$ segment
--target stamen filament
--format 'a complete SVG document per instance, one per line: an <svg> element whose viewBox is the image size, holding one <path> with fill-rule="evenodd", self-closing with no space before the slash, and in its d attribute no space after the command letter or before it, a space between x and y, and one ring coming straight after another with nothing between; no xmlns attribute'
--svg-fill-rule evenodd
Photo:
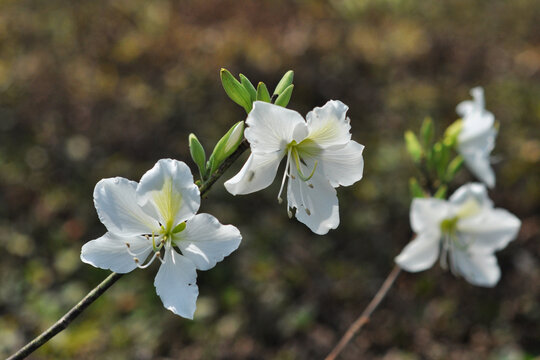
<svg viewBox="0 0 540 360"><path fill-rule="evenodd" d="M132 251L129 243L126 243L127 250L128 254L134 257L137 257L144 253L146 249L142 249L141 251L137 253Z"/></svg>
<svg viewBox="0 0 540 360"><path fill-rule="evenodd" d="M310 180L313 176L317 167L319 161L315 161L314 166L309 176L306 177L303 173L301 169L300 162L301 160L295 147L291 150L293 151L293 155L299 177L304 181L306 181Z"/></svg>
<svg viewBox="0 0 540 360"><path fill-rule="evenodd" d="M282 193L284 186L286 177L288 176L289 168L290 168L290 164L291 148L289 148L287 156L287 160L286 162L284 174L282 180L281 186L277 198L279 203L281 204L283 200L282 201L281 194Z"/></svg>
<svg viewBox="0 0 540 360"><path fill-rule="evenodd" d="M151 265L157 256L157 254L160 252L155 252L153 256L151 258L146 264L142 265L140 265L138 261L135 261L138 267L142 269L144 269Z"/></svg>
<svg viewBox="0 0 540 360"><path fill-rule="evenodd" d="M440 265L445 271L448 267L448 252L450 239L448 234L444 234L443 242L442 246L442 250L440 258Z"/></svg>

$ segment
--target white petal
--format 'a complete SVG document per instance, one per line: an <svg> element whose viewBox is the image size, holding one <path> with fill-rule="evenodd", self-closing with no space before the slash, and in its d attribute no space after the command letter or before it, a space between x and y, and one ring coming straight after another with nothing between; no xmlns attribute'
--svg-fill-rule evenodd
<svg viewBox="0 0 540 360"><path fill-rule="evenodd" d="M310 180L306 181L301 180L295 166L291 163L291 176L289 180L287 192L288 208L296 208L296 218L301 222L308 226L313 232L320 235L324 235L331 229L335 229L339 224L339 212L338 201L336 191L320 171L316 171L314 175ZM308 168L302 168L305 174L309 174Z"/></svg>
<svg viewBox="0 0 540 360"><path fill-rule="evenodd" d="M360 180L363 175L364 161L362 155L364 146L354 141L350 141L345 147L332 147L324 150L320 153L318 166L322 170L332 186L336 187L340 185L345 186L349 186Z"/></svg>
<svg viewBox="0 0 540 360"><path fill-rule="evenodd" d="M129 254L127 243L130 243L129 250L136 254L141 264L147 258L152 249L152 244L148 240L141 236L129 237L122 237L108 232L100 238L88 242L82 247L81 254L81 260L84 262L99 268L106 269L119 273L128 273L137 267L134 256Z"/></svg>
<svg viewBox="0 0 540 360"><path fill-rule="evenodd" d="M252 153L238 174L224 183L226 188L232 195L246 194L258 191L267 187L272 183L276 175L276 173L283 155L282 153L275 152L273 153Z"/></svg>
<svg viewBox="0 0 540 360"><path fill-rule="evenodd" d="M395 262L403 269L410 272L416 272L425 270L433 266L439 255L440 243L440 232L435 230L431 232L426 232L418 234L416 238L409 243L395 259Z"/></svg>
<svg viewBox="0 0 540 360"><path fill-rule="evenodd" d="M492 144L494 141L494 135L496 135L496 131L494 127L495 120L494 115L490 112L483 110L480 112L475 112L468 116L463 119L462 123L462 127L460 132L458 136L458 141L461 143L474 140L474 139L488 137L493 135L493 140L491 140ZM492 145L490 151L491 151L493 147Z"/></svg>
<svg viewBox="0 0 540 360"><path fill-rule="evenodd" d="M458 207L468 202L472 199L476 202L481 209L493 209L493 202L489 199L486 187L480 183L467 183L456 190L449 198L449 202Z"/></svg>
<svg viewBox="0 0 540 360"><path fill-rule="evenodd" d="M307 114L306 118L309 130L308 138L314 141L318 145L323 148L331 146L347 144L351 140L350 127L350 119L345 116L349 107L339 101L332 100L327 102L323 107L317 107Z"/></svg>
<svg viewBox="0 0 540 360"><path fill-rule="evenodd" d="M459 103L456 108L456 113L462 118L466 117L469 114L473 112L476 107L475 102L470 100L466 100Z"/></svg>
<svg viewBox="0 0 540 360"><path fill-rule="evenodd" d="M450 207L446 201L432 198L414 198L411 204L410 213L410 219L411 227L415 233L419 234L421 233L428 232L432 233L440 230L440 225L441 221L450 216Z"/></svg>
<svg viewBox="0 0 540 360"><path fill-rule="evenodd" d="M200 204L200 195L198 187L194 184L193 177L189 168L185 163L176 160L168 159L161 159L156 163L154 167L145 173L142 177L137 189L138 201L140 205L144 207L147 212L153 211L160 221L163 226L174 226L192 217L198 211Z"/></svg>
<svg viewBox="0 0 540 360"><path fill-rule="evenodd" d="M279 106L259 101L256 101L252 110L249 114L246 123L248 126L245 131L245 137L249 142L253 153L261 153L284 152L288 144L295 140L299 143L304 139L307 134L307 124L298 112Z"/></svg>
<svg viewBox="0 0 540 360"><path fill-rule="evenodd" d="M176 314L185 318L192 319L196 308L196 301L198 294L198 288L196 282L197 275L195 266L191 260L179 254L170 247L165 250L165 263L161 265L154 282L156 288L156 292L160 297L163 303L164 307Z"/></svg>
<svg viewBox="0 0 540 360"><path fill-rule="evenodd" d="M217 262L221 261L239 247L242 238L238 229L231 225L222 225L214 216L207 214L199 214L187 221L185 230L178 234L178 241L175 236L174 241L181 250L183 255L191 260L199 270L207 270L215 266Z"/></svg>
<svg viewBox="0 0 540 360"><path fill-rule="evenodd" d="M487 253L491 253L506 247L508 243L516 237L521 225L521 221L515 216L509 212L503 209L490 209L483 212L477 216L462 219L457 223L457 228L464 242L470 246L471 251Z"/></svg>
<svg viewBox="0 0 540 360"><path fill-rule="evenodd" d="M152 233L153 230L159 229L158 222L146 213L137 202L136 189L137 183L120 177L104 179L98 182L94 190L94 202L99 218L109 231L124 236L132 236Z"/></svg>
<svg viewBox="0 0 540 360"><path fill-rule="evenodd" d="M454 270L461 275L470 283L474 285L488 287L492 287L499 281L501 273L496 258L493 254L481 254L466 252L457 250L451 251L451 259Z"/></svg>
<svg viewBox="0 0 540 360"><path fill-rule="evenodd" d="M470 90L470 93L474 100L468 100L464 101L457 105L456 111L461 117L465 117L475 112L480 112L484 109L485 105L484 96L484 91L482 87L475 87Z"/></svg>
<svg viewBox="0 0 540 360"><path fill-rule="evenodd" d="M459 141L458 146L458 152L463 156L467 168L479 179L492 189L495 184L495 175L493 170L491 167L490 154L494 146L496 134L495 128L490 130L478 136L470 138L466 141Z"/></svg>

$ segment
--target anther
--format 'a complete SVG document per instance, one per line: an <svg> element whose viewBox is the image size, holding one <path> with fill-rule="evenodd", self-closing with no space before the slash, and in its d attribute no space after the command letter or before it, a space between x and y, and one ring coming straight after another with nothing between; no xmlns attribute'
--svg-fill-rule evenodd
<svg viewBox="0 0 540 360"><path fill-rule="evenodd" d="M309 186L312 190L314 188L313 184L308 184L308 188Z"/></svg>

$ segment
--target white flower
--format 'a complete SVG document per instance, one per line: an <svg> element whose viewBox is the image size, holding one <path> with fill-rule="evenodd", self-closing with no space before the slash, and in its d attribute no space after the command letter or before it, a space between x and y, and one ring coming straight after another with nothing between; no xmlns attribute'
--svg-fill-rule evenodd
<svg viewBox="0 0 540 360"><path fill-rule="evenodd" d="M415 198L412 203L410 211L410 220L412 229L417 234L416 238L407 245L395 260L400 267L411 272L417 272L430 268L440 255L441 267L446 268L449 260L451 270L454 274L463 276L466 280L475 285L491 287L497 283L500 277L500 272L494 252L503 248L517 236L521 223L519 219L504 209L494 209L492 201L488 198L485 186L479 183L470 183L461 187L450 197L449 201L431 198Z"/></svg>
<svg viewBox="0 0 540 360"><path fill-rule="evenodd" d="M458 137L458 152L463 156L465 163L472 173L489 187L493 188L495 184L495 175L493 170L490 165L490 154L494 147L497 131L494 126L494 115L485 109L484 96L484 91L482 87L474 87L470 92L473 98L472 101L464 101L457 105L456 111L462 118L462 127Z"/></svg>
<svg viewBox="0 0 540 360"><path fill-rule="evenodd" d="M251 193L267 187L273 182L282 158L286 157L286 164L278 199L281 203L281 194L286 178L289 178L287 191L288 213L293 216L289 209L296 208L296 216L299 221L305 224L316 234L325 234L339 225L338 201L335 188L339 186L349 186L362 178L363 170L362 152L365 146L351 140L350 127L350 119L346 117L347 106L339 101L329 101L322 107L313 109L307 116L307 123L298 112L264 102L256 102L246 121L245 136L250 143L252 153L239 173L224 184L227 190L234 195Z"/></svg>
<svg viewBox="0 0 540 360"><path fill-rule="evenodd" d="M196 284L196 269L207 270L213 267L226 256L233 252L240 244L241 236L237 228L231 225L223 225L214 217L208 214L195 215L200 205L200 195L189 168L185 163L169 159L162 159L150 170L144 174L139 183L119 177L104 179L97 183L94 192L94 203L100 219L109 231L100 238L88 242L82 247L81 260L96 267L108 269L118 273L128 273L137 267L146 268L157 258L162 262L154 282L157 292L166 308L179 315L191 319L195 311L198 288Z"/></svg>

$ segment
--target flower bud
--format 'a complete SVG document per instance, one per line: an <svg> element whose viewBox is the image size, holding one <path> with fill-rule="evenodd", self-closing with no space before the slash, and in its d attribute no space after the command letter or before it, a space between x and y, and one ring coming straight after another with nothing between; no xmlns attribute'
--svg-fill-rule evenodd
<svg viewBox="0 0 540 360"><path fill-rule="evenodd" d="M286 107L288 104L290 100L294 86L295 85L291 84L279 95L275 101L275 105Z"/></svg>
<svg viewBox="0 0 540 360"><path fill-rule="evenodd" d="M199 169L200 174L203 179L206 174L206 169L205 165L206 159L205 151L202 145L194 134L189 134L189 148L191 156L193 160Z"/></svg>
<svg viewBox="0 0 540 360"><path fill-rule="evenodd" d="M261 101L263 101L269 103L271 102L271 99L268 90L266 86L263 82L259 82L257 89L256 100Z"/></svg>
<svg viewBox="0 0 540 360"><path fill-rule="evenodd" d="M281 95L285 90L287 88L292 84L294 76L294 72L295 71L289 70L284 75L276 87L273 95Z"/></svg>
<svg viewBox="0 0 540 360"><path fill-rule="evenodd" d="M248 91L229 71L225 69L221 69L220 75L223 87L228 96L236 103L244 108L247 113L251 112L252 104L251 97Z"/></svg>
<svg viewBox="0 0 540 360"><path fill-rule="evenodd" d="M231 155L237 148L243 139L244 122L240 121L231 127L227 133L219 140L214 149L210 157L209 162L210 173L213 173L225 159Z"/></svg>

